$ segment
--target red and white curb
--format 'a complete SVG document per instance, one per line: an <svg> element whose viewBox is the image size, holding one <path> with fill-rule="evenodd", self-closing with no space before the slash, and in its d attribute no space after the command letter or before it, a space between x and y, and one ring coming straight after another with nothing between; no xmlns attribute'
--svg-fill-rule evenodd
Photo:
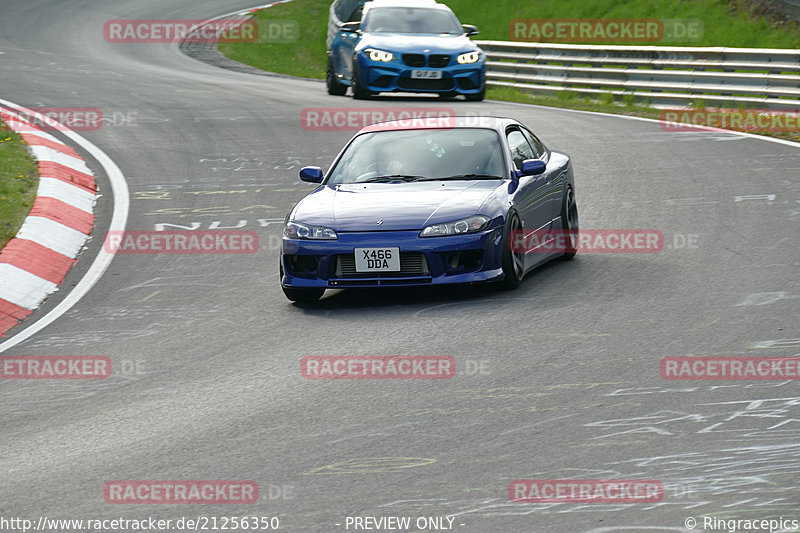
<svg viewBox="0 0 800 533"><path fill-rule="evenodd" d="M0 337L41 305L48 296L57 290L89 237L94 221L93 208L97 198L95 180L92 172L77 152L40 128L30 123L10 109L0 108L0 116L9 128L20 134L37 160L40 177L36 198L29 214L17 234L0 252Z"/></svg>

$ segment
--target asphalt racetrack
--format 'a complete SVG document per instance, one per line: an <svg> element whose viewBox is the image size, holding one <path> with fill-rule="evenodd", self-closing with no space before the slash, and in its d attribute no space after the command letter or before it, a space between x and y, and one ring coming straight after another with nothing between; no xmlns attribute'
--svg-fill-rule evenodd
<svg viewBox="0 0 800 533"><path fill-rule="evenodd" d="M118 164L130 193L127 230L238 228L258 233L259 253L206 255L118 254L81 301L20 343L14 339L54 309L89 271L117 205L105 167L84 148L71 141L97 175L101 191L94 237L60 291L4 341L2 355L104 355L113 362L112 377L99 380L1 380L0 385L0 515L5 518L113 519L256 516L279 517L279 531L324 533L357 530L353 517L453 518L402 531L527 532L685 531L690 519L747 519L800 519L800 392L797 380L675 381L661 379L659 361L668 356L800 356L798 264L800 146L721 132L666 132L655 122L501 103L388 96L364 103L327 95L322 82L256 75L221 69L185 56L174 44L109 44L102 33L108 19L202 19L253 6L252 0L3 1L0 22L0 98L25 106L99 107L107 119L102 128L78 133ZM484 287L419 290L330 292L317 304L292 305L278 286L279 243L284 215L313 187L296 176L305 164L326 167L353 132L306 130L300 124L304 108L337 107L448 106L461 113L512 116L530 127L549 146L573 156L582 228L651 228L664 233L664 250L648 254L580 254L573 262L555 261L529 274L518 290L505 293ZM313 380L300 375L300 360L309 355L393 355L452 356L457 375L441 380ZM259 484L259 499L251 504L113 504L104 497L105 483L116 480L251 480ZM517 479L659 480L664 498L652 503L510 502L508 484Z"/></svg>

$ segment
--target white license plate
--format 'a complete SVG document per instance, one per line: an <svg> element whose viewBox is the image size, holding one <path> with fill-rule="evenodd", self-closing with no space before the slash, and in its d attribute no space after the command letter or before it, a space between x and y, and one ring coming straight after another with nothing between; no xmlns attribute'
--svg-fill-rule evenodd
<svg viewBox="0 0 800 533"><path fill-rule="evenodd" d="M442 79L442 71L432 70L411 70L411 79Z"/></svg>
<svg viewBox="0 0 800 533"><path fill-rule="evenodd" d="M400 255L399 248L354 248L356 272L396 272L400 271Z"/></svg>

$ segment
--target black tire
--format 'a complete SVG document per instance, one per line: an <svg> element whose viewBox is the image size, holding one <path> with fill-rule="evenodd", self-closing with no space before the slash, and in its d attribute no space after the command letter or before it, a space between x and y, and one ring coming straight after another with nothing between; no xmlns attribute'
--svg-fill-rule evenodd
<svg viewBox="0 0 800 533"><path fill-rule="evenodd" d="M579 242L579 223L577 207L575 195L572 189L568 187L562 203L561 213L562 229L570 233L565 242L565 248L564 259L569 260L575 257Z"/></svg>
<svg viewBox="0 0 800 533"><path fill-rule="evenodd" d="M333 67L332 57L329 56L327 64L326 79L327 90L330 95L342 96L346 94L347 86L339 82L336 78Z"/></svg>
<svg viewBox="0 0 800 533"><path fill-rule="evenodd" d="M371 97L373 93L363 87L360 82L360 75L357 64L356 60L354 57L353 66L353 70L352 85L351 85L353 97L355 99L367 99Z"/></svg>
<svg viewBox="0 0 800 533"><path fill-rule="evenodd" d="M325 288L308 288L286 287L281 287L287 299L293 302L304 303L315 302L319 300L325 292Z"/></svg>
<svg viewBox="0 0 800 533"><path fill-rule="evenodd" d="M466 94L465 97L467 101L483 101L485 97L486 90L485 83L479 92L474 94Z"/></svg>
<svg viewBox="0 0 800 533"><path fill-rule="evenodd" d="M499 286L504 289L509 290L517 288L520 284L525 274L524 267L525 251L515 252L511 249L511 243L515 232L522 231L522 225L518 216L515 212L511 212L507 218L503 241L502 267L504 274L504 278L499 282Z"/></svg>

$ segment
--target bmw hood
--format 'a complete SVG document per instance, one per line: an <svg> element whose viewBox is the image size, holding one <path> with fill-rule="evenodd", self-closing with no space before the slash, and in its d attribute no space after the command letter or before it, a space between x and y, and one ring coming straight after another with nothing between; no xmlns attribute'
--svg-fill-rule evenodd
<svg viewBox="0 0 800 533"><path fill-rule="evenodd" d="M429 224L447 222L477 214L479 208L498 187L498 180L487 181L396 183L368 183L325 186L310 194L297 205L291 216L291 220L307 224L331 227L338 232L386 231L399 230L421 230Z"/></svg>
<svg viewBox="0 0 800 533"><path fill-rule="evenodd" d="M396 34L386 33L371 33L364 35L358 45L356 51L366 48L375 48L397 53L419 53L454 54L478 50L478 46L465 35Z"/></svg>

